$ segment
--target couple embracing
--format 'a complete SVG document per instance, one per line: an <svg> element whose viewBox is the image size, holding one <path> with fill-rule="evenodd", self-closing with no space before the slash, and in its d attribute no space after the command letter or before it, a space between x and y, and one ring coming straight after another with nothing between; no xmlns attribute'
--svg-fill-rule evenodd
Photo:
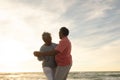
<svg viewBox="0 0 120 80"><path fill-rule="evenodd" d="M50 34L51 33L45 32L42 34L42 38L45 44L42 45L40 49L40 51L34 51L34 54L33 52L34 56L35 56L39 59L37 60L44 62L42 63L43 71L45 74L48 80L66 80L69 72L72 65L71 47L71 43L69 39L68 40L69 30L65 27L61 27L59 31L59 38L61 39L59 43L59 44L52 43L52 38Z"/></svg>

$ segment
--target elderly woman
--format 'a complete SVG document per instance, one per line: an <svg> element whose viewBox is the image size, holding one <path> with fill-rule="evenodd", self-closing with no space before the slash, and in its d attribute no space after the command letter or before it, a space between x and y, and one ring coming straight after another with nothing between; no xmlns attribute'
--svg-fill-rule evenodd
<svg viewBox="0 0 120 80"><path fill-rule="evenodd" d="M40 56L42 57L37 57L39 61L42 61L42 65L43 71L45 74L48 80L53 80L54 78L55 71L56 67L55 56ZM44 52L53 50L57 45L58 44L52 43L52 41L51 34L47 32L45 32L42 34L42 38L44 42L45 43L41 46L40 51L40 52Z"/></svg>

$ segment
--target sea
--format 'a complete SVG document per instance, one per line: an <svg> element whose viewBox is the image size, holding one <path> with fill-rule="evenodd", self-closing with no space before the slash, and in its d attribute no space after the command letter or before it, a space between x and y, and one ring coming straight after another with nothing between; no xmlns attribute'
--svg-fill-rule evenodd
<svg viewBox="0 0 120 80"><path fill-rule="evenodd" d="M96 72L92 71L90 72L70 72L68 76L67 80L120 80L120 71L104 71L106 72L100 71L101 72L94 71ZM0 72L0 80L47 80L44 74L45 73L39 72L9 72L11 73L7 72L9 73L4 72Z"/></svg>

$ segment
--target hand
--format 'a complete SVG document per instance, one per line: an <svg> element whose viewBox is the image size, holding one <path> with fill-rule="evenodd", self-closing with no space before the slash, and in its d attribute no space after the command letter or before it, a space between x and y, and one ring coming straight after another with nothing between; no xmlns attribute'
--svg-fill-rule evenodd
<svg viewBox="0 0 120 80"><path fill-rule="evenodd" d="M34 53L34 56L38 57L40 52L38 51L34 51L33 55Z"/></svg>

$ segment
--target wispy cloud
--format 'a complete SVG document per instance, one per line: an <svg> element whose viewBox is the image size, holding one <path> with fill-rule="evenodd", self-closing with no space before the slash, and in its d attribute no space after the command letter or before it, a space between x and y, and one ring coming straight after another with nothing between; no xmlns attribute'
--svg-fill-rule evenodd
<svg viewBox="0 0 120 80"><path fill-rule="evenodd" d="M21 55L24 55L23 51L25 51L26 56L27 55L32 59L28 61L33 61L33 63L32 63L28 65L34 64L32 52L38 48L39 48L43 41L41 40L41 36L42 32L47 31L51 32L53 38L53 42L59 42L58 31L61 26L67 26L70 30L70 36L69 36L72 42L73 48L72 52L73 56L74 64L73 66L91 67L95 65L98 67L104 67L105 64L111 65L112 64L116 64L114 65L119 66L118 62L119 62L119 52L120 30L120 19L120 9L119 11L120 4L119 6L120 1L118 0L68 0L63 0L57 1L59 0L53 0L52 2L48 0L6 0L4 1L0 1L0 26L1 24L0 31L0 35L3 39L0 39L1 46L0 46L3 50L0 50L2 53L4 49L3 49L5 44L7 43L14 46L20 46L19 48L23 50ZM26 62L22 62L25 64L28 62L26 60ZM113 55L115 58L111 59ZM107 59L106 62L105 61L104 63L105 59ZM18 48L15 49L19 50ZM1 61L0 64L2 65ZM102 56L105 55L104 57ZM97 63L99 62L100 64Z"/></svg>
<svg viewBox="0 0 120 80"><path fill-rule="evenodd" d="M119 39L119 35L115 35L120 33L119 21L118 19L119 15L118 12L118 8L116 11L115 7L117 7L113 0L105 0L107 1L101 0L98 1L94 0L90 0L88 1L80 1L72 6L72 8L68 9L68 10L65 15L65 16L67 19L71 19L73 20L73 24L74 28L72 30L72 36L75 38L79 38L79 42L84 43L83 42L85 43L84 46L87 45L86 46L90 47L91 46L96 46L94 47L106 44L113 41L114 40ZM114 12L113 14L111 13Z"/></svg>

